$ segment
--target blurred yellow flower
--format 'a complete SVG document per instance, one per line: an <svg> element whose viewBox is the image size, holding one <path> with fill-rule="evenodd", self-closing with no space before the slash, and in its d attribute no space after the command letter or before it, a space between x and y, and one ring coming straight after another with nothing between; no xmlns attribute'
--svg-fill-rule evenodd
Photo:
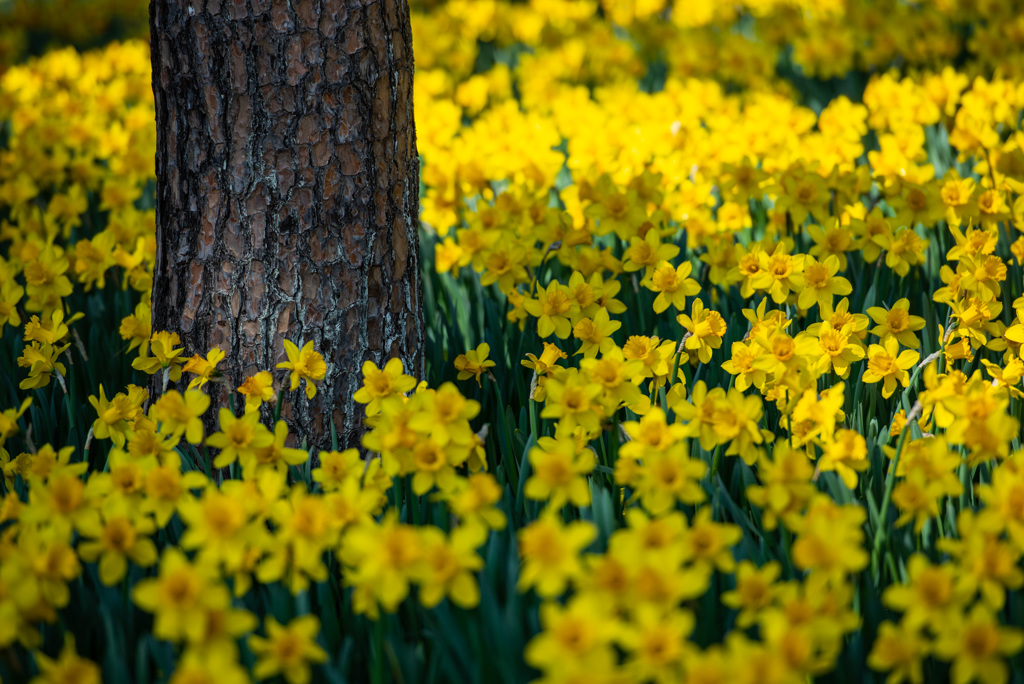
<svg viewBox="0 0 1024 684"><path fill-rule="evenodd" d="M224 609L229 603L228 591L218 580L215 568L191 563L181 550L171 546L164 549L160 560L158 577L140 580L132 589L131 593L134 604L155 615L153 633L158 638L174 642L185 640L196 642L203 636L207 610Z"/></svg>
<svg viewBox="0 0 1024 684"><path fill-rule="evenodd" d="M269 446L275 438L266 427L259 422L259 412L247 412L240 418L233 415L228 408L220 408L219 413L219 421L220 431L206 437L206 444L221 450L212 463L217 468L224 468L237 459L242 460L254 458L256 450Z"/></svg>
<svg viewBox="0 0 1024 684"><path fill-rule="evenodd" d="M258 410L263 403L274 399L275 395L275 391L273 385L273 375L268 371L260 371L254 375L246 378L242 385L236 389L246 398L245 411L248 412Z"/></svg>
<svg viewBox="0 0 1024 684"><path fill-rule="evenodd" d="M518 580L518 590L526 591L533 587L538 595L544 598L554 598L562 594L571 582L578 578L583 572L579 554L596 537L596 530L592 523L584 521L574 521L565 526L555 513L548 512L518 531L520 557L523 563Z"/></svg>
<svg viewBox="0 0 1024 684"><path fill-rule="evenodd" d="M304 615L283 626L272 617L268 617L265 623L266 637L251 635L248 640L249 646L258 659L252 671L256 678L262 680L281 674L289 684L308 684L311 678L311 665L325 662L329 659L326 652L316 641L316 637L320 630L320 623L317 617L310 615Z"/></svg>
<svg viewBox="0 0 1024 684"><path fill-rule="evenodd" d="M53 659L39 652L34 654L40 673L30 681L30 684L63 684L69 682L77 684L100 684L102 680L100 667L89 659L79 656L76 651L74 635L66 633L64 644L58 658Z"/></svg>

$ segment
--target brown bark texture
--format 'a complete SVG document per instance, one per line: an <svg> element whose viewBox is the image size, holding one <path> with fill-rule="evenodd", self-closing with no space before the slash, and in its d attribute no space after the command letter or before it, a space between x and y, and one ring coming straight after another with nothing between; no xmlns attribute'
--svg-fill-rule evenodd
<svg viewBox="0 0 1024 684"><path fill-rule="evenodd" d="M287 390L287 372L274 367L286 359L282 342L286 337L299 345L311 339L328 364L327 377L311 402L301 390L287 394L282 412L301 444L329 449L332 420L341 446L356 446L365 411L350 398L361 383L361 363L400 357L410 373L423 377L423 338L418 248L418 164L413 115L413 55L407 0L152 0L150 9L153 74L157 128L157 251L152 303L153 329L179 332L187 356L218 345L227 355L221 366L229 386L211 390L215 407L227 405L227 394L258 370L273 370L277 385Z"/></svg>

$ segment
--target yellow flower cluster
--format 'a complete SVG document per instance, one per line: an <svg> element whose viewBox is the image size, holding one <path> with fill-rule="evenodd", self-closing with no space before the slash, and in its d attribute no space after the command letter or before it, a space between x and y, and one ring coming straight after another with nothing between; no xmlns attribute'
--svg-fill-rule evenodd
<svg viewBox="0 0 1024 684"><path fill-rule="evenodd" d="M794 43L793 59L809 74L827 77L888 62L896 51L925 69L906 76L886 72L869 80L860 103L838 96L818 112L798 106L765 77L723 78L713 58L698 72L674 54L665 88L650 94L637 85L636 55L605 48L588 13L545 2L558 13L510 76L522 108L510 108L507 67L453 81L463 62L433 48L443 31L425 31L428 76L416 85L425 166L424 218L439 234L434 263L438 274L471 269L506 297L511 323L536 329L544 351L521 362L534 372L532 396L554 429L529 451L530 477L524 492L552 508L592 506L592 485L603 467L655 521L669 519L679 507L696 507L691 523L681 519L673 560L657 563L691 594L664 594L648 609L635 593L644 553L625 553L614 580L628 599L617 602L591 592L624 530L614 531L605 557L585 553L596 531L583 521L566 524L547 513L520 533L521 584L552 600L574 587L569 604L545 606L542 632L526 655L550 682L616 674L617 662L630 679L671 681L716 661L725 676L800 680L833 668L845 634L856 628L850 578L868 567L862 505L837 505L814 486L823 473L833 472L856 492L879 442L894 461L888 475L898 528L911 522L919 535L928 521L941 525L943 502L964 492L963 474L982 465L999 474L1013 461L1020 425L1010 402L1021 399L1021 297L1004 316L1005 292L1021 294L1020 264L1024 258L1024 152L1018 126L1024 102L1018 45L1000 56L976 40L968 41L978 61L961 73L942 64L964 47L951 26L971 9L897 6L898 22L861 3L814 7L813 19L776 7L763 8L771 40ZM793 534L792 559L830 612L805 633L807 614L766 610L784 595L775 565L764 565L762 612L747 612L746 625L758 624L761 642L727 641L727 651L697 651L688 640L694 618L686 606L707 588L693 577L684 541L689 526L710 516L704 483L724 453L756 467L757 482L745 490L767 529ZM993 613L971 608L971 594L939 634L920 621L900 627L922 645L908 664L878 654L905 638L884 628L870 664L895 676L921 682L922 654L953 662L955 678L1003 681L1003 657L1021 650L1020 640L1000 637ZM669 44L674 30L663 24L665 2L603 5L612 21ZM660 670L644 659L635 635L646 623L674 633L655 644ZM645 327L616 340L626 310L620 292L652 292L632 318ZM508 14L512 37L487 33L485 41L513 41L528 29L530 9L507 10L499 2L486 11ZM733 376L729 387L685 386L709 362ZM903 406L893 417L869 414L860 397L892 398L900 388ZM994 523L987 538L1007 548L1002 568L1016 568L1021 547ZM987 543L958 527L945 552L970 547L975 565ZM851 413L891 425L888 435L862 434L851 428ZM467 5L451 4L431 21L473 24ZM620 449L607 459L593 451L608 430L622 430ZM925 302L905 285L922 276L941 283ZM700 74L757 87L736 96ZM550 160L537 136L561 142L566 156ZM573 31L587 36L586 60L573 61ZM800 642L798 652L770 641L784 632ZM591 68L605 70L592 96L579 87L596 78ZM944 161L933 152L939 137L954 150ZM713 25L721 3L710 3L702 24ZM778 416L779 436L763 428L769 412ZM974 76L998 60L1002 77ZM679 327L658 326L659 316L670 309ZM726 324L735 312L747 319L739 332ZM884 297L879 276L904 296ZM988 7L990 27L1009 6ZM1003 28L985 34L1005 48ZM974 637L988 639L979 654L971 652ZM752 649L760 655L749 668L740 664ZM669 339L641 333L673 329ZM510 152L504 141L526 141Z"/></svg>
<svg viewBox="0 0 1024 684"><path fill-rule="evenodd" d="M40 647L40 624L56 622L89 566L153 617L154 636L180 646L175 681L211 672L245 682L239 640L248 636L252 675L303 684L327 657L314 616L283 623L243 608L243 601L278 583L297 596L340 576L353 612L378 620L412 597L425 610L447 601L467 610L481 603L484 564L505 534L518 554L517 590L540 600L539 633L531 633L523 655L545 680L802 682L833 671L864 620L890 609L864 653L867 664L895 681L925 682L925 668L948 662L954 680L1003 684L1024 640L1002 611L1024 584L1024 454L1020 439L1024 370L1024 26L1008 0L893 3L778 0L454 1L415 7L417 137L424 162L422 212L435 278L472 283L507 315L487 322L489 340L454 357L451 383L413 378L398 359L365 363L355 401L366 410L365 450L322 451L314 465L280 419L264 425L261 405L281 401L272 371L263 369L236 388L245 410L219 409L215 432L204 429L223 349L188 355L176 334L152 330L149 302L155 247L149 192L155 139L148 53L142 43L115 44L96 54L60 50L0 75L0 218L0 331L15 338L19 390L70 398L69 363L88 364L71 301L114 284L136 296L118 315L133 369L156 383L85 391L95 416L84 450L18 438L32 400L0 412L0 646ZM278 386L313 397L329 369L312 345L286 341ZM860 95L798 99L778 74L826 78L873 69ZM58 659L37 656L42 676L100 677L68 638ZM511 408L516 372L528 388L518 426ZM705 614L729 615L725 624L702 628ZM110 447L105 468L96 468L92 452ZM524 346L497 344L499 327Z"/></svg>
<svg viewBox="0 0 1024 684"><path fill-rule="evenodd" d="M23 321L18 309L33 315L34 326L67 333L67 325L81 316L66 316L67 300L77 286L85 291L105 287L116 266L119 285L144 294L144 300L121 326L122 336L145 357L150 349L149 294L155 249L154 212L138 208L146 186L154 180L155 129L148 51L144 44L129 43L82 55L70 49L52 52L34 63L10 68L0 79L0 119L10 123L6 147L0 154L0 207L4 212L0 225L0 240L5 246L0 259L0 325L19 326ZM66 372L56 358L67 348L55 346L57 340L38 339L18 363L31 369L23 388L46 386L51 375Z"/></svg>
<svg viewBox="0 0 1024 684"><path fill-rule="evenodd" d="M38 51L44 42L46 48L72 43L79 46L101 44L105 36L108 41L115 33L142 38L148 31L148 3L144 0L7 0L0 9L0 72L24 59L27 53Z"/></svg>
<svg viewBox="0 0 1024 684"><path fill-rule="evenodd" d="M480 601L475 573L484 565L476 550L486 541L488 530L505 528L505 515L496 508L502 492L493 477L483 471L481 439L468 428L479 407L449 383L434 391L403 374L401 361L392 360L382 370L367 361L365 385L355 397L365 403L374 428L365 437L365 445L379 454L379 459L366 460L355 450L320 452L309 478L315 487L290 482L290 466L307 465L310 453L288 446L288 429L282 420L269 432L254 409L237 418L227 407L220 410L219 431L204 437L202 418L211 400L201 389L167 390L145 409L148 391L133 385L108 400L103 390L89 399L97 414L92 437L114 441L105 472L89 471L87 462L73 460L73 446L57 450L48 444L12 458L3 450L3 472L8 493L0 505L0 522L6 523L0 543L0 614L6 616L0 646L40 644L39 622L53 622L70 600L72 584L82 575L84 563L97 563L99 580L110 587L127 581L135 605L155 615L154 636L186 647L179 666L238 668L237 639L253 630L258 620L231 601L253 591L254 581L266 586L280 581L296 594L327 578L332 555L344 566L345 583L353 587L353 610L377 618L381 608L394 613L415 583L421 605L431 608L446 598L468 609ZM309 664L326 658L314 641L320 622L309 616L286 628L268 618L266 637L251 636L251 649L261 657L254 674L281 672L294 684L309 680ZM435 489L461 523L449 532L437 526L399 523L392 512L379 519L396 478L412 473L412 490L421 495ZM240 479L222 479L183 461L181 449L185 442L217 448L214 469L242 466ZM311 347L303 347L304 364L279 364L313 384L308 369L324 362ZM29 401L17 411L4 412L1 449ZM172 518L181 522L180 539L159 552L154 539L173 535ZM200 357L190 372L202 379L212 366ZM134 568L157 567L157 576L140 580ZM475 473L457 474L455 468L468 462ZM293 650L275 643L283 638L296 642ZM290 358L299 348L288 341ZM220 358L216 347L206 358ZM25 502L16 493L27 487Z"/></svg>
<svg viewBox="0 0 1024 684"><path fill-rule="evenodd" d="M527 559L520 581L534 585L541 596L556 597L570 580L577 590L565 605L551 600L541 606L542 633L528 644L524 657L545 674L544 681L576 681L597 677L599 681L683 681L686 677L704 681L800 681L833 668L844 636L857 628L858 619L851 609L853 589L841 580L842 570L829 579L827 574L817 574L827 553L819 545L829 546L826 529L857 536L861 521L854 511L838 507L824 497L813 506L821 531L806 530L794 545L794 558L801 568L816 570L801 581L779 581L780 565L773 560L759 568L748 560L737 564L730 550L742 534L737 526L713 522L709 508L702 509L690 522L679 511L651 518L638 508L627 512L626 526L612 534L606 554L577 554L595 534L583 521L563 526L556 520L545 516L520 532L520 542ZM697 621L692 608L686 608L706 592L715 573L735 578L735 588L720 595L723 603L739 612L738 627L758 626L763 639L753 640L741 629L731 633L725 643L702 650L692 642ZM847 569L856 569L863 559L853 557ZM621 663L616 651L626 654Z"/></svg>

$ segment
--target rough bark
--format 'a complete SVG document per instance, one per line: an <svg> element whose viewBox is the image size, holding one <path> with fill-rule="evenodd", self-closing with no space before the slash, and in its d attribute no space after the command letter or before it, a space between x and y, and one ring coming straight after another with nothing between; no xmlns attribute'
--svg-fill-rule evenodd
<svg viewBox="0 0 1024 684"><path fill-rule="evenodd" d="M313 341L328 363L327 377L312 402L300 391L288 394L282 413L300 440L322 448L330 444L330 420L335 424L341 445L356 444L364 412L350 397L360 385L362 361L402 358L410 372L422 376L422 322L418 259L418 166L412 105L412 43L407 0L152 0L150 9L153 76L157 125L157 252L153 292L153 329L179 332L188 355L218 346L228 354L221 366L233 389L258 370L272 370L278 385L287 388L286 371L273 371L285 357L282 340ZM215 405L226 405L226 389L211 390Z"/></svg>

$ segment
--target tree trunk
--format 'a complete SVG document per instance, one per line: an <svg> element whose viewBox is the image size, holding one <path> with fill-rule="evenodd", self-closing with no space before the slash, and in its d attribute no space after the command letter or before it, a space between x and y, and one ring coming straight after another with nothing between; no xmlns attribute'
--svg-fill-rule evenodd
<svg viewBox="0 0 1024 684"><path fill-rule="evenodd" d="M301 442L329 449L332 420L341 445L356 445L364 411L350 399L361 383L361 363L400 357L410 373L423 376L423 336L418 249L418 164L413 115L413 56L407 0L152 0L150 9L153 74L157 126L156 185L157 251L152 304L153 330L178 331L188 356L218 346L228 355L220 365L231 387L211 390L215 405L227 406L227 395L258 370L273 370L278 386L288 390L286 372L273 369L285 358L282 340L313 341L328 363L327 376L312 402L301 392L287 393L282 413Z"/></svg>

